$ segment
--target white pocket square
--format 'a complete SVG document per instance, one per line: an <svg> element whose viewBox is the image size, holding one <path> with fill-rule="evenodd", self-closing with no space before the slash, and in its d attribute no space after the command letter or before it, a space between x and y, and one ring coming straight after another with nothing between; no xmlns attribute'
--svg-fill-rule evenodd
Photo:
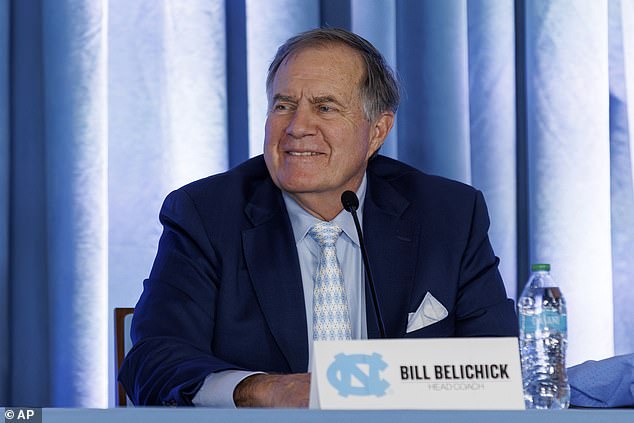
<svg viewBox="0 0 634 423"><path fill-rule="evenodd" d="M413 313L408 313L408 321L406 333L409 333L418 330L442 320L448 315L447 309L432 295L428 291L423 300L416 311Z"/></svg>

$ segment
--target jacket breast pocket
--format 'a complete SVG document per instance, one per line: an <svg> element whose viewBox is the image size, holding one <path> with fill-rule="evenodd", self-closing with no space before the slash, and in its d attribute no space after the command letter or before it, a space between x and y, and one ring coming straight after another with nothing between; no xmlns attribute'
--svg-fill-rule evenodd
<svg viewBox="0 0 634 423"><path fill-rule="evenodd" d="M417 330L405 334L405 338L436 338L451 337L455 336L455 322L451 314L442 320L429 325Z"/></svg>

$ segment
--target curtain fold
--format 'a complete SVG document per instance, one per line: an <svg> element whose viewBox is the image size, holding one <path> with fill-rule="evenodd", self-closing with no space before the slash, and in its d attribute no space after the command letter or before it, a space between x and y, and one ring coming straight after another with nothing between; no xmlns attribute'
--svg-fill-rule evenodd
<svg viewBox="0 0 634 423"><path fill-rule="evenodd" d="M148 276L162 228L158 221L158 212L165 197L169 192L191 181L226 170L229 165L227 70L227 42L224 1L193 0L172 2L109 0L109 11L108 116L109 262L109 311L116 307L133 306L141 293L141 281ZM109 393L116 389L113 348L109 348ZM109 312L110 323L108 327L112 339L113 328L112 317Z"/></svg>
<svg viewBox="0 0 634 423"><path fill-rule="evenodd" d="M8 102L10 133L10 191L8 204L9 210L9 296L9 343L6 350L1 352L0 356L9 357L11 365L8 397L5 401L10 404L26 404L51 405L49 366L51 351L49 343L49 285L47 247L47 214L46 171L44 132L44 100L42 46L42 4L36 0L10 2L10 90Z"/></svg>
<svg viewBox="0 0 634 423"><path fill-rule="evenodd" d="M603 358L614 354L610 198L610 165L608 79L608 1L526 1L526 47L528 155L529 183L529 238L531 262L551 263L554 280L561 286L568 303L568 364L573 365L590 357Z"/></svg>
<svg viewBox="0 0 634 423"><path fill-rule="evenodd" d="M634 351L634 337L631 332L634 327L634 314L631 310L631 306L634 302L633 278L634 272L634 200L633 156L634 112L632 105L634 98L634 3L627 1L614 0L609 2L609 62L610 85L610 149L611 171L612 257L614 301L614 346L616 354L623 354Z"/></svg>
<svg viewBox="0 0 634 423"><path fill-rule="evenodd" d="M10 342L9 295L10 291L9 284L9 237L10 171L9 167L10 151L9 107L10 97L9 60L10 18L10 6L8 2L0 2L0 403L4 403L9 394L10 366L10 358L8 354Z"/></svg>
<svg viewBox="0 0 634 423"><path fill-rule="evenodd" d="M467 147L470 154L471 182L477 188L483 191L488 205L491 222L489 234L495 252L501 258L500 269L509 296L515 299L517 288L517 233L513 229L517 227L516 129L516 94L514 4L513 0L469 0L468 5L468 26L469 116L470 143Z"/></svg>
<svg viewBox="0 0 634 423"><path fill-rule="evenodd" d="M467 183L471 182L471 170L469 148L469 91L468 68L467 8L466 1L410 1L398 0L397 5L397 68L405 88L398 116L398 158L429 173L436 174Z"/></svg>
<svg viewBox="0 0 634 423"><path fill-rule="evenodd" d="M50 325L52 404L64 406L107 407L107 299L108 279L107 266L108 250L107 233L108 223L107 170L107 14L106 1L94 1L78 4L73 1L48 0L42 3L42 37L44 97L44 126L46 194L48 278Z"/></svg>

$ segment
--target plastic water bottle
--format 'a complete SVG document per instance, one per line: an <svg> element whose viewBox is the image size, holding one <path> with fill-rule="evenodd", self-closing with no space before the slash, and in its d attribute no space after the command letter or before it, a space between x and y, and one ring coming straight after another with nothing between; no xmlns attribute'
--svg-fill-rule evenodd
<svg viewBox="0 0 634 423"><path fill-rule="evenodd" d="M524 395L526 408L547 409L561 409L569 407L570 390L566 373L565 356L567 344L567 319L566 304L560 289L555 284L551 277L549 264L534 264L532 268L532 274L525 287L518 302L520 342L520 350Z"/></svg>

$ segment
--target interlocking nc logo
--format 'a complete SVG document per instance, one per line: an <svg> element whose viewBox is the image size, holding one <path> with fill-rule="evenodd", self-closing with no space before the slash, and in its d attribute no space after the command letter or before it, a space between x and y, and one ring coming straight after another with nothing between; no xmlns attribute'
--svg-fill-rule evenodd
<svg viewBox="0 0 634 423"><path fill-rule="evenodd" d="M380 378L380 372L387 368L387 363L383 362L381 354L375 353L371 355L361 354L356 354L348 355L341 353L335 356L335 360L329 367L327 373L327 378L330 383L338 392L340 396L346 397L350 395L363 396L368 396L373 395L379 397L385 395L387 388L391 385L385 380Z"/></svg>

